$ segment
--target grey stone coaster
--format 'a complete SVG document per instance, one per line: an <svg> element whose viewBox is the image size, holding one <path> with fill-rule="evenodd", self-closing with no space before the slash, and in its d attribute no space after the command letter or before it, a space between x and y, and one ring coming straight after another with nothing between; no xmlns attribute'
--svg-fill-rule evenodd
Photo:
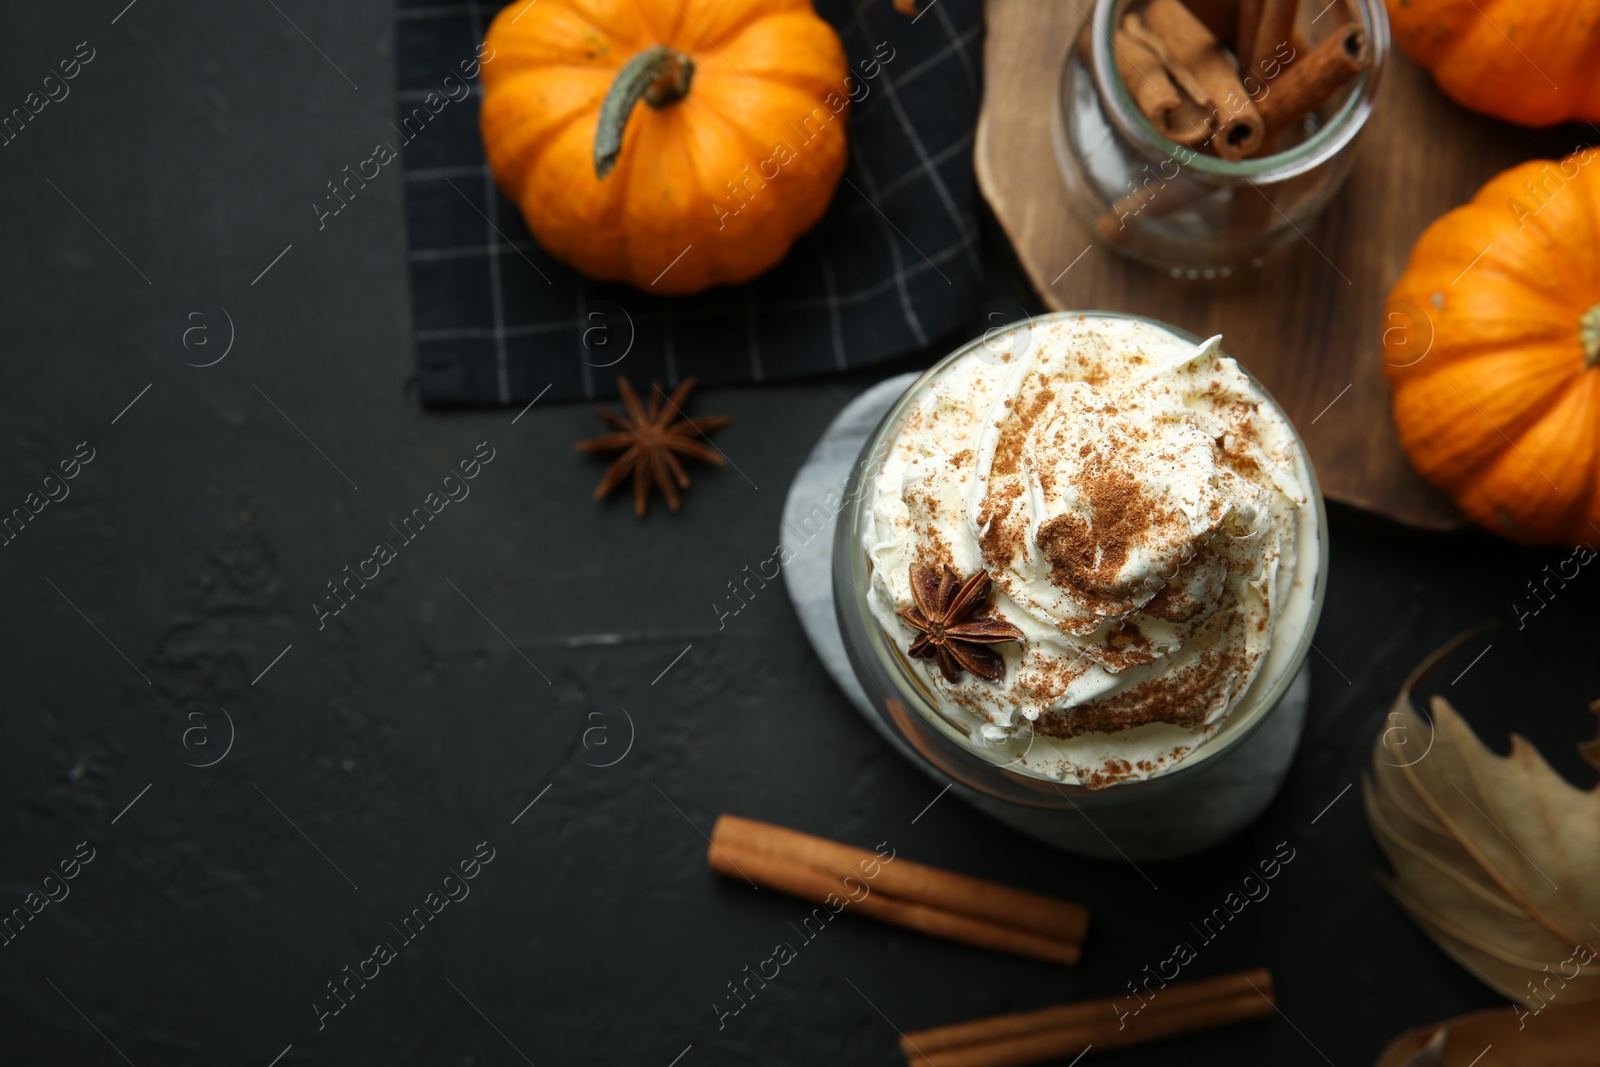
<svg viewBox="0 0 1600 1067"><path fill-rule="evenodd" d="M1264 812L1283 781L1303 729L1309 694L1309 664L1303 668L1278 708L1236 750L1166 789L1128 797L1095 798L1074 809L1041 809L1001 800L956 784L950 792L993 818L1037 840L1069 852L1103 859L1152 860L1195 853L1230 836ZM845 695L894 748L941 783L948 781L926 764L875 715L849 661L835 614L832 577L832 551L837 514L828 498L841 499L848 473L880 419L918 375L910 373L876 384L846 406L826 430L789 487L779 539L792 557L784 572L787 590L814 650Z"/></svg>

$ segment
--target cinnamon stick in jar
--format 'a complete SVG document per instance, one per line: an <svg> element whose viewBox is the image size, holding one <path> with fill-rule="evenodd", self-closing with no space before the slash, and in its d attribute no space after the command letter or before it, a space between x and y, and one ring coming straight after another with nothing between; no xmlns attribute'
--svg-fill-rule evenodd
<svg viewBox="0 0 1600 1067"><path fill-rule="evenodd" d="M1240 0L1184 0L1190 11L1214 36L1225 44L1234 41L1239 15Z"/></svg>
<svg viewBox="0 0 1600 1067"><path fill-rule="evenodd" d="M1268 85L1267 91L1256 103L1268 135L1293 127L1324 102L1337 90L1370 66L1371 58L1364 29L1352 22L1325 39Z"/></svg>
<svg viewBox="0 0 1600 1067"><path fill-rule="evenodd" d="M1209 142L1223 159L1238 161L1252 154L1261 146L1265 133L1265 124L1245 89L1233 64L1211 32L1178 0L1153 0L1143 11L1145 24L1165 45L1172 58L1193 73L1211 101L1217 131Z"/></svg>
<svg viewBox="0 0 1600 1067"><path fill-rule="evenodd" d="M1123 245L1131 243L1135 237L1134 228L1128 221L1145 213L1151 218L1160 217L1185 208L1211 194L1212 190L1192 180L1181 181L1167 180L1164 185L1137 190L1120 198L1095 220L1095 228L1098 235L1109 243Z"/></svg>
<svg viewBox="0 0 1600 1067"><path fill-rule="evenodd" d="M1214 135L1212 112L1180 92L1157 55L1148 47L1125 29L1119 28L1113 38L1118 74L1140 110L1163 137L1178 143L1192 146L1204 143Z"/></svg>
<svg viewBox="0 0 1600 1067"><path fill-rule="evenodd" d="M1201 107L1209 106L1211 101L1207 91L1191 71L1173 57L1161 39L1151 31L1137 14L1128 14L1123 18L1122 29L1156 57L1177 87L1186 97Z"/></svg>
<svg viewBox="0 0 1600 1067"><path fill-rule="evenodd" d="M1291 41L1299 0L1260 0L1260 12L1252 40L1238 42L1236 52L1242 74L1265 78L1262 68L1265 62L1273 57L1284 44L1293 45Z"/></svg>
<svg viewBox="0 0 1600 1067"><path fill-rule="evenodd" d="M1232 44L1235 55L1239 58L1242 72L1248 70L1243 61L1253 48L1261 18L1263 0L1240 0L1237 17L1233 30Z"/></svg>

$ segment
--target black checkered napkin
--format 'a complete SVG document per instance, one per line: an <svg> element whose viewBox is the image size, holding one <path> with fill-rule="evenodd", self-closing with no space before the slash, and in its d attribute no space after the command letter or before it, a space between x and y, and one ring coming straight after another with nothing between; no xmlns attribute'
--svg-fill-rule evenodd
<svg viewBox="0 0 1600 1067"><path fill-rule="evenodd" d="M914 19L894 11L890 0L817 0L818 11L839 31L853 66L889 57L848 120L850 161L828 213L776 267L749 283L677 298L654 296L632 286L592 282L545 254L529 234L516 206L498 193L489 173L477 129L478 86L464 78L498 4L463 0L399 0L397 35L399 110L420 394L425 403L439 406L523 404L548 390L548 400L609 395L616 374L672 383L692 374L713 385L794 377L858 367L913 350L956 328L966 319L981 280L971 146L980 93L981 0L937 0Z"/></svg>

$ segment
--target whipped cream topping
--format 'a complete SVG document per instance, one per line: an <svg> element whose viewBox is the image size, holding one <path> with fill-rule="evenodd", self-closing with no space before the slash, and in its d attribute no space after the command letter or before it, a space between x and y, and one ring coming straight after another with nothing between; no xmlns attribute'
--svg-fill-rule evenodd
<svg viewBox="0 0 1600 1067"><path fill-rule="evenodd" d="M1286 670L1308 619L1319 553L1316 513L1301 447L1282 413L1211 340L1197 346L1149 322L1076 315L1034 323L955 359L924 386L896 429L874 484L863 539L871 564L870 604L876 618L904 654L918 634L895 613L911 605L910 564L953 568L963 579L983 568L993 580L991 613L1021 628L1025 641L990 646L1006 659L1005 679L997 683L964 673L951 683L927 658L908 659L933 696L944 724L996 761L1039 777L1094 786L1161 773L1192 752L1246 705L1261 680Z"/></svg>

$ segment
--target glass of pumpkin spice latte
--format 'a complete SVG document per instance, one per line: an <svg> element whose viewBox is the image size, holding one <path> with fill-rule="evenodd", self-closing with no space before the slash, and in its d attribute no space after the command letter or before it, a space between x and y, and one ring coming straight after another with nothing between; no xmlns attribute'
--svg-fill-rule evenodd
<svg viewBox="0 0 1600 1067"><path fill-rule="evenodd" d="M1276 709L1302 667L1320 610L1327 556L1323 502L1302 441L1276 401L1218 345L1145 318L1096 312L1056 313L1013 324L960 348L920 377L882 419L851 475L834 547L835 603L848 654L884 728L931 769L983 794L1038 807L1063 807L1200 780Z"/></svg>

